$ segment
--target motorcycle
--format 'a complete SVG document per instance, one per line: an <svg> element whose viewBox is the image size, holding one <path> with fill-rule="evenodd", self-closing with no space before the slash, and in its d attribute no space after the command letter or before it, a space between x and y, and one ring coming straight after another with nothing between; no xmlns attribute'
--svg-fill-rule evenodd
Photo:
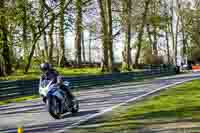
<svg viewBox="0 0 200 133"><path fill-rule="evenodd" d="M60 119L62 116L64 114L68 112L75 113L77 113L79 109L79 104L78 100L74 97L72 101L64 90L60 89L60 86L57 84L53 84L52 81L46 80L41 82L39 86L39 93L43 100L46 105L48 111L51 116L56 119ZM62 83L69 89L72 89L69 82L66 81Z"/></svg>

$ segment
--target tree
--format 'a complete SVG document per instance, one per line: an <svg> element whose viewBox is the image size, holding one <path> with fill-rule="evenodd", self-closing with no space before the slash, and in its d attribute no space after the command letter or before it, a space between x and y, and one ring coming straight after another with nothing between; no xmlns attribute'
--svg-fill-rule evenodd
<svg viewBox="0 0 200 133"><path fill-rule="evenodd" d="M170 51L169 39L170 25L170 20L169 22L170 18L169 20L170 17L168 11L168 5L166 1L164 1L163 4L164 12L163 17L166 18L164 22L165 26L164 25L165 38L166 42L167 54L167 63L170 64L171 64Z"/></svg>
<svg viewBox="0 0 200 133"><path fill-rule="evenodd" d="M51 64L52 63L53 47L53 37L52 37L54 29L54 24L55 18L59 15L55 15L52 9L43 1L44 7L49 11L46 13L50 13L50 19L46 25L41 27L41 23L43 22L43 18L42 20L39 19L38 21L37 11L38 10L34 9L34 14L33 12L31 16L30 14L30 19L28 27L31 29L32 38L31 39L31 46L28 58L28 61L25 68L25 73L27 73L30 67L34 53L35 53L36 45L38 42L38 41L43 34L46 29L50 26L49 35L49 40L50 44L48 52L48 60Z"/></svg>
<svg viewBox="0 0 200 133"><path fill-rule="evenodd" d="M102 35L103 50L103 54L102 63L101 67L102 71L108 71L108 50L107 39L108 33L107 29L106 14L105 7L102 5L104 5L103 2L105 3L104 1L100 0L98 0L99 10L100 8L101 23L102 27L101 29L103 36Z"/></svg>
<svg viewBox="0 0 200 133"><path fill-rule="evenodd" d="M5 18L6 14L5 2L6 1L2 0L0 2L0 9L3 9L1 10L0 21L0 47L2 50L2 62L4 62L5 66L5 67L2 66L1 68L3 68L2 70L6 72L2 72L5 74L10 74L12 71L12 66L10 56L10 49L8 41L8 31L7 27L8 29L7 25L8 27L6 16Z"/></svg>
<svg viewBox="0 0 200 133"><path fill-rule="evenodd" d="M77 66L80 67L81 65L82 60L81 59L81 50L82 52L81 48L82 28L82 0L76 0L76 21L75 25L76 29L75 41L76 55L75 54Z"/></svg>
<svg viewBox="0 0 200 133"><path fill-rule="evenodd" d="M125 21L123 25L124 26L125 34L125 41L123 55L123 63L122 67L128 70L130 70L131 62L131 47L130 49L131 45L131 21L132 5L132 0L124 0L122 1L123 9L123 15L122 19L126 20Z"/></svg>
<svg viewBox="0 0 200 133"><path fill-rule="evenodd" d="M29 4L27 4L27 0L21 0L20 3L21 3L23 15L22 19L23 27L22 25L23 29L23 36L22 34L23 38L23 42L24 48L25 53L24 51L25 57L28 53L28 47L27 32L27 28L28 30L27 23L27 16L28 18L27 13L27 7L25 7Z"/></svg>
<svg viewBox="0 0 200 133"><path fill-rule="evenodd" d="M112 72L114 70L113 67L114 58L113 55L113 34L112 19L112 9L111 0L106 0L107 10L107 15L108 21L107 19L108 25L108 35L107 39L108 37L108 43L107 41L108 45L108 60L109 72Z"/></svg>
<svg viewBox="0 0 200 133"><path fill-rule="evenodd" d="M140 55L141 47L142 39L144 31L145 23L146 25L147 14L149 9L149 5L151 1L152 0L145 0L145 5L144 12L142 18L142 22L141 26L139 30L138 36L137 40L138 38L137 50L135 58L135 64L137 67L139 59Z"/></svg>
<svg viewBox="0 0 200 133"><path fill-rule="evenodd" d="M168 27L167 25L167 28L165 32L166 41L167 51L167 58L168 64L171 64L170 56L170 52L169 39L168 30L169 32Z"/></svg>
<svg viewBox="0 0 200 133"><path fill-rule="evenodd" d="M111 0L106 0L104 1L98 0L98 3L100 11L101 23L102 27L102 31L103 37L102 36L103 48L103 52L102 67L102 71L108 71L112 72L113 70L113 51L112 46L113 48L112 42L113 44L112 37L112 15L111 4Z"/></svg>
<svg viewBox="0 0 200 133"><path fill-rule="evenodd" d="M86 58L85 49L85 45L84 40L85 42L84 37L84 32L83 30L81 34L82 36L81 44L83 45L81 45L82 49L82 52L83 62L86 62Z"/></svg>
<svg viewBox="0 0 200 133"><path fill-rule="evenodd" d="M46 5L46 7L50 13L50 20L51 20L49 33L48 34L49 38L49 42L50 46L49 44L48 55L48 62L52 64L53 62L53 52L54 44L53 37L55 22L55 16L54 12L51 8Z"/></svg>
<svg viewBox="0 0 200 133"><path fill-rule="evenodd" d="M92 40L92 30L90 28L89 33L89 45L88 43L89 47L88 45L89 53L89 63L92 63L91 48Z"/></svg>
<svg viewBox="0 0 200 133"><path fill-rule="evenodd" d="M185 63L187 64L186 57L195 57L197 52L193 53L194 49L200 46L199 32L200 22L199 16L200 0L187 1L181 0L162 0L120 0L116 1L112 0L98 0L94 1L90 0L59 0L52 0L50 3L45 0L32 1L26 0L1 0L0 3L0 49L0 67L1 75L5 75L11 73L15 66L20 66L20 68L24 68L23 64L25 64L25 71L28 72L35 60L53 62L54 53L57 57L56 62L58 66L63 67L69 58L65 57L66 51L65 46L66 32L75 32L75 38L74 36L76 50L75 59L77 65L79 68L84 60L85 62L86 50L89 46L89 61L91 62L92 54L91 42L101 40L102 44L102 63L101 67L102 71L112 72L114 67L114 57L113 55L116 50L112 47L116 47L115 41L123 41L123 68L130 70L132 63L131 54L133 47L136 51L135 56L135 64L137 65L142 62L161 63L161 57L166 56L167 62L177 64L177 57L180 51ZM89 43L85 43L87 35L84 36L85 30L90 31ZM143 48L144 41L147 41L148 48L147 50ZM55 40L60 43L55 45ZM132 43L136 44L136 46L131 46ZM20 60L21 64L16 61ZM135 39L137 43L134 43ZM57 32L56 37L54 36Z"/></svg>
<svg viewBox="0 0 200 133"><path fill-rule="evenodd" d="M41 28L43 29L45 25L45 1L44 0L40 0L39 3L40 15L39 15L41 19ZM44 45L44 49L45 55L44 53L45 57L44 56L46 62L48 59L48 49L47 38L47 34L45 29L43 32L43 36L42 34L43 38L42 40L44 41L42 41Z"/></svg>
<svg viewBox="0 0 200 133"><path fill-rule="evenodd" d="M60 9L59 24L59 30L60 44L60 52L59 61L58 65L60 66L64 66L65 62L66 62L65 51L65 43L64 38L65 34L64 29L64 24L65 18L64 20L64 15L65 7L64 9L65 5L65 0L61 0L60 5Z"/></svg>

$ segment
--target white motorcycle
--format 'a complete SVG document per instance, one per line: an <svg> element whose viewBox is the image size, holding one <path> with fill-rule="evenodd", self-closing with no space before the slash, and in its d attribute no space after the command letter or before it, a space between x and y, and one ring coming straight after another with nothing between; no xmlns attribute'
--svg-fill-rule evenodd
<svg viewBox="0 0 200 133"><path fill-rule="evenodd" d="M77 113L79 109L79 105L78 101L74 96L73 100L69 99L69 98L66 93L66 92L61 89L60 90L60 86L56 84L52 84L52 81L46 80L41 82L39 86L39 93L43 100L46 105L48 111L52 117L56 119L60 119L64 113L70 112L73 113ZM71 89L70 84L69 82L65 81L63 84L69 89Z"/></svg>

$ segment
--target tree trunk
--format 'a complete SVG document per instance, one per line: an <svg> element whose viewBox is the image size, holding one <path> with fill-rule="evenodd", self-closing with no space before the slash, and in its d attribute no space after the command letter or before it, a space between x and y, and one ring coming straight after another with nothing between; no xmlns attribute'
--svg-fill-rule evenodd
<svg viewBox="0 0 200 133"><path fill-rule="evenodd" d="M156 56L158 56L157 45L157 35L156 26L154 26L153 35L154 39L153 46L153 54Z"/></svg>
<svg viewBox="0 0 200 133"><path fill-rule="evenodd" d="M176 64L176 60L175 57L176 59L174 50L175 48L175 41L174 37L175 39L174 35L173 26L173 22L172 21L174 20L171 20L171 25L170 23L171 27L171 33L170 31L172 39L173 53L173 64Z"/></svg>
<svg viewBox="0 0 200 133"><path fill-rule="evenodd" d="M176 54L176 39L175 35L176 35L174 32L174 24L173 26L174 22L173 23L174 15L174 10L173 6L174 4L174 0L172 0L172 4L171 11L172 14L170 26L172 27L170 27L171 29L171 35L172 39L173 53L173 64L175 65L178 63L176 62L177 60L176 57L177 59Z"/></svg>
<svg viewBox="0 0 200 133"><path fill-rule="evenodd" d="M108 64L108 47L105 41L103 43L103 56L101 64L101 71L104 72L108 72L109 71Z"/></svg>
<svg viewBox="0 0 200 133"><path fill-rule="evenodd" d="M132 1L130 0L126 0L122 1L124 2L123 6L124 5L123 9L124 7L124 10L125 22L126 20L125 25L125 45L123 53L123 66L122 64L123 68L124 68L128 70L129 70L131 69L130 65L131 67L131 47L130 49L131 41L131 24L130 20L131 16Z"/></svg>
<svg viewBox="0 0 200 133"><path fill-rule="evenodd" d="M49 50L48 55L49 53L48 59L49 63L51 63L52 65L53 61L53 53L54 43L53 36L54 28L55 16L52 10L51 13L51 20L54 20L52 21L51 21L49 35L48 33L49 37L49 44L50 42Z"/></svg>
<svg viewBox="0 0 200 133"><path fill-rule="evenodd" d="M25 73L27 73L30 67L32 59L33 56L36 48L36 44L38 40L36 37L36 33L34 32L36 32L34 28L32 28L33 39L33 43L31 49L28 59L28 62L25 68Z"/></svg>
<svg viewBox="0 0 200 133"><path fill-rule="evenodd" d="M146 0L145 3L145 8L142 18L142 23L140 29L139 36L138 34L138 39L137 50L135 58L135 64L137 67L139 60L141 48L142 39L144 31L144 27L146 22L147 13L149 8L149 5L151 0Z"/></svg>
<svg viewBox="0 0 200 133"><path fill-rule="evenodd" d="M89 31L89 63L92 63L91 51L91 47L92 37L92 31Z"/></svg>
<svg viewBox="0 0 200 133"><path fill-rule="evenodd" d="M176 26L176 31L175 36L176 34L175 41L174 53L175 55L174 54L175 59L175 63L177 66L177 52L178 44L178 40L179 26L179 17L178 15Z"/></svg>
<svg viewBox="0 0 200 133"><path fill-rule="evenodd" d="M45 58L44 56L46 62L48 59L48 51L47 36L45 29L43 32L43 41L42 41L44 45L44 52L45 50L44 54L45 52ZM45 23L44 18L44 11L45 7L44 9L45 5L44 7L44 1L42 0L40 0L40 12L41 24L41 28L44 28Z"/></svg>
<svg viewBox="0 0 200 133"><path fill-rule="evenodd" d="M45 61L49 60L48 59L48 48L47 35L46 31L44 29L43 36L44 47L45 55Z"/></svg>
<svg viewBox="0 0 200 133"><path fill-rule="evenodd" d="M22 4L23 14L23 21L22 19L23 23L23 27L22 25L23 33L22 37L23 35L23 39L24 53L24 57L26 58L28 54L28 49L27 34L27 13L26 9L27 11L26 6L26 2L27 4L26 0L22 0L24 1L20 4Z"/></svg>
<svg viewBox="0 0 200 133"><path fill-rule="evenodd" d="M108 58L109 68L109 72L112 72L113 70L113 64L114 60L113 53L113 39L112 32L113 34L112 29L112 13L111 0L106 0L107 4L105 5L107 5L107 9L108 17L107 16L108 20L108 44L107 42L108 46Z"/></svg>
<svg viewBox="0 0 200 133"><path fill-rule="evenodd" d="M166 36L166 40L167 52L167 56L168 64L171 64L170 57L170 53L169 40L168 31L165 32Z"/></svg>
<svg viewBox="0 0 200 133"><path fill-rule="evenodd" d="M82 31L82 40L81 38L82 42L82 53L83 61L85 64L86 60L85 49L84 36L84 31Z"/></svg>
<svg viewBox="0 0 200 133"><path fill-rule="evenodd" d="M59 61L58 65L61 67L62 65L63 67L66 61L65 52L65 46L64 35L65 37L64 28L64 13L65 9L64 8L65 4L65 0L61 0L60 9L60 15L59 20L60 18L59 22L60 26L59 24L59 30L60 30L59 34L60 40L60 52Z"/></svg>
<svg viewBox="0 0 200 133"><path fill-rule="evenodd" d="M107 71L109 71L108 64L108 48L107 41L108 43L107 39L108 40L107 36L108 36L107 24L106 19L106 14L105 14L106 12L103 6L103 2L102 0L98 0L98 4L100 11L101 20L102 28L101 30L103 35L102 39L103 45L103 56L102 60L101 69L102 72Z"/></svg>
<svg viewBox="0 0 200 133"><path fill-rule="evenodd" d="M81 50L82 52L81 45L81 41L82 25L82 0L76 0L76 12L77 10L76 19L76 25L75 23L76 31L75 41L76 55L76 59L77 67L80 67L81 65L82 60L81 59Z"/></svg>
<svg viewBox="0 0 200 133"><path fill-rule="evenodd" d="M2 55L1 54L0 52L0 76L6 76L6 71L4 59Z"/></svg>
<svg viewBox="0 0 200 133"><path fill-rule="evenodd" d="M8 43L8 32L6 20L4 15L0 16L0 28L1 32L0 35L1 42L0 40L0 45L2 48L2 54L3 60L5 64L5 74L10 74L12 71L12 66L10 56L10 49ZM5 7L5 2L4 0L0 0L0 9L4 9ZM5 12L6 11L2 10L2 14L5 14Z"/></svg>
<svg viewBox="0 0 200 133"><path fill-rule="evenodd" d="M150 24L147 24L147 28L148 36L150 44L150 48L153 49L152 45L153 45L152 37L151 37Z"/></svg>
<svg viewBox="0 0 200 133"><path fill-rule="evenodd" d="M32 58L34 54L36 46L36 42L34 42L31 48L31 50L30 54L28 58L28 64L27 64L25 69L25 73L27 73L30 67Z"/></svg>
<svg viewBox="0 0 200 133"><path fill-rule="evenodd" d="M181 16L182 30L182 41L183 45L182 43L183 46L182 53L183 51L182 56L184 60L184 62L182 63L187 64L187 56L186 58L187 54L187 49L186 44L187 46L187 41L185 33L185 31L184 27L185 29L183 19Z"/></svg>
<svg viewBox="0 0 200 133"><path fill-rule="evenodd" d="M2 42L3 42L2 49L2 54L5 64L5 66L6 74L10 74L12 71L12 66L10 56L10 49L8 45L7 35L8 33L7 29L4 27L6 29L3 29L3 33L2 37L3 35Z"/></svg>
<svg viewBox="0 0 200 133"><path fill-rule="evenodd" d="M36 48L36 54L35 54L37 58L40 58L41 60L41 53L40 55L41 52L39 43L37 43Z"/></svg>

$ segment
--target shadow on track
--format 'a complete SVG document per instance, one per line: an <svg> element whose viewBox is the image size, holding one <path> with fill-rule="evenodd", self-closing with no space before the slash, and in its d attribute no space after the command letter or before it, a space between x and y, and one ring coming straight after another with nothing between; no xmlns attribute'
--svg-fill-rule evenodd
<svg viewBox="0 0 200 133"><path fill-rule="evenodd" d="M30 133L28 132L35 133L39 133L44 132L46 133L51 132L55 132L55 131L60 129L65 128L71 124L73 123L73 121L69 121L68 118L72 119L76 117L79 117L93 114L98 113L98 110L87 110L85 111L81 111L77 113L73 114L69 113L63 116L63 119L57 120L52 121L54 122L49 122L49 123L33 125L29 126L25 126L24 128L24 132ZM14 128L5 129L1 130L0 128L0 133L16 133L17 131L17 127L12 127Z"/></svg>

